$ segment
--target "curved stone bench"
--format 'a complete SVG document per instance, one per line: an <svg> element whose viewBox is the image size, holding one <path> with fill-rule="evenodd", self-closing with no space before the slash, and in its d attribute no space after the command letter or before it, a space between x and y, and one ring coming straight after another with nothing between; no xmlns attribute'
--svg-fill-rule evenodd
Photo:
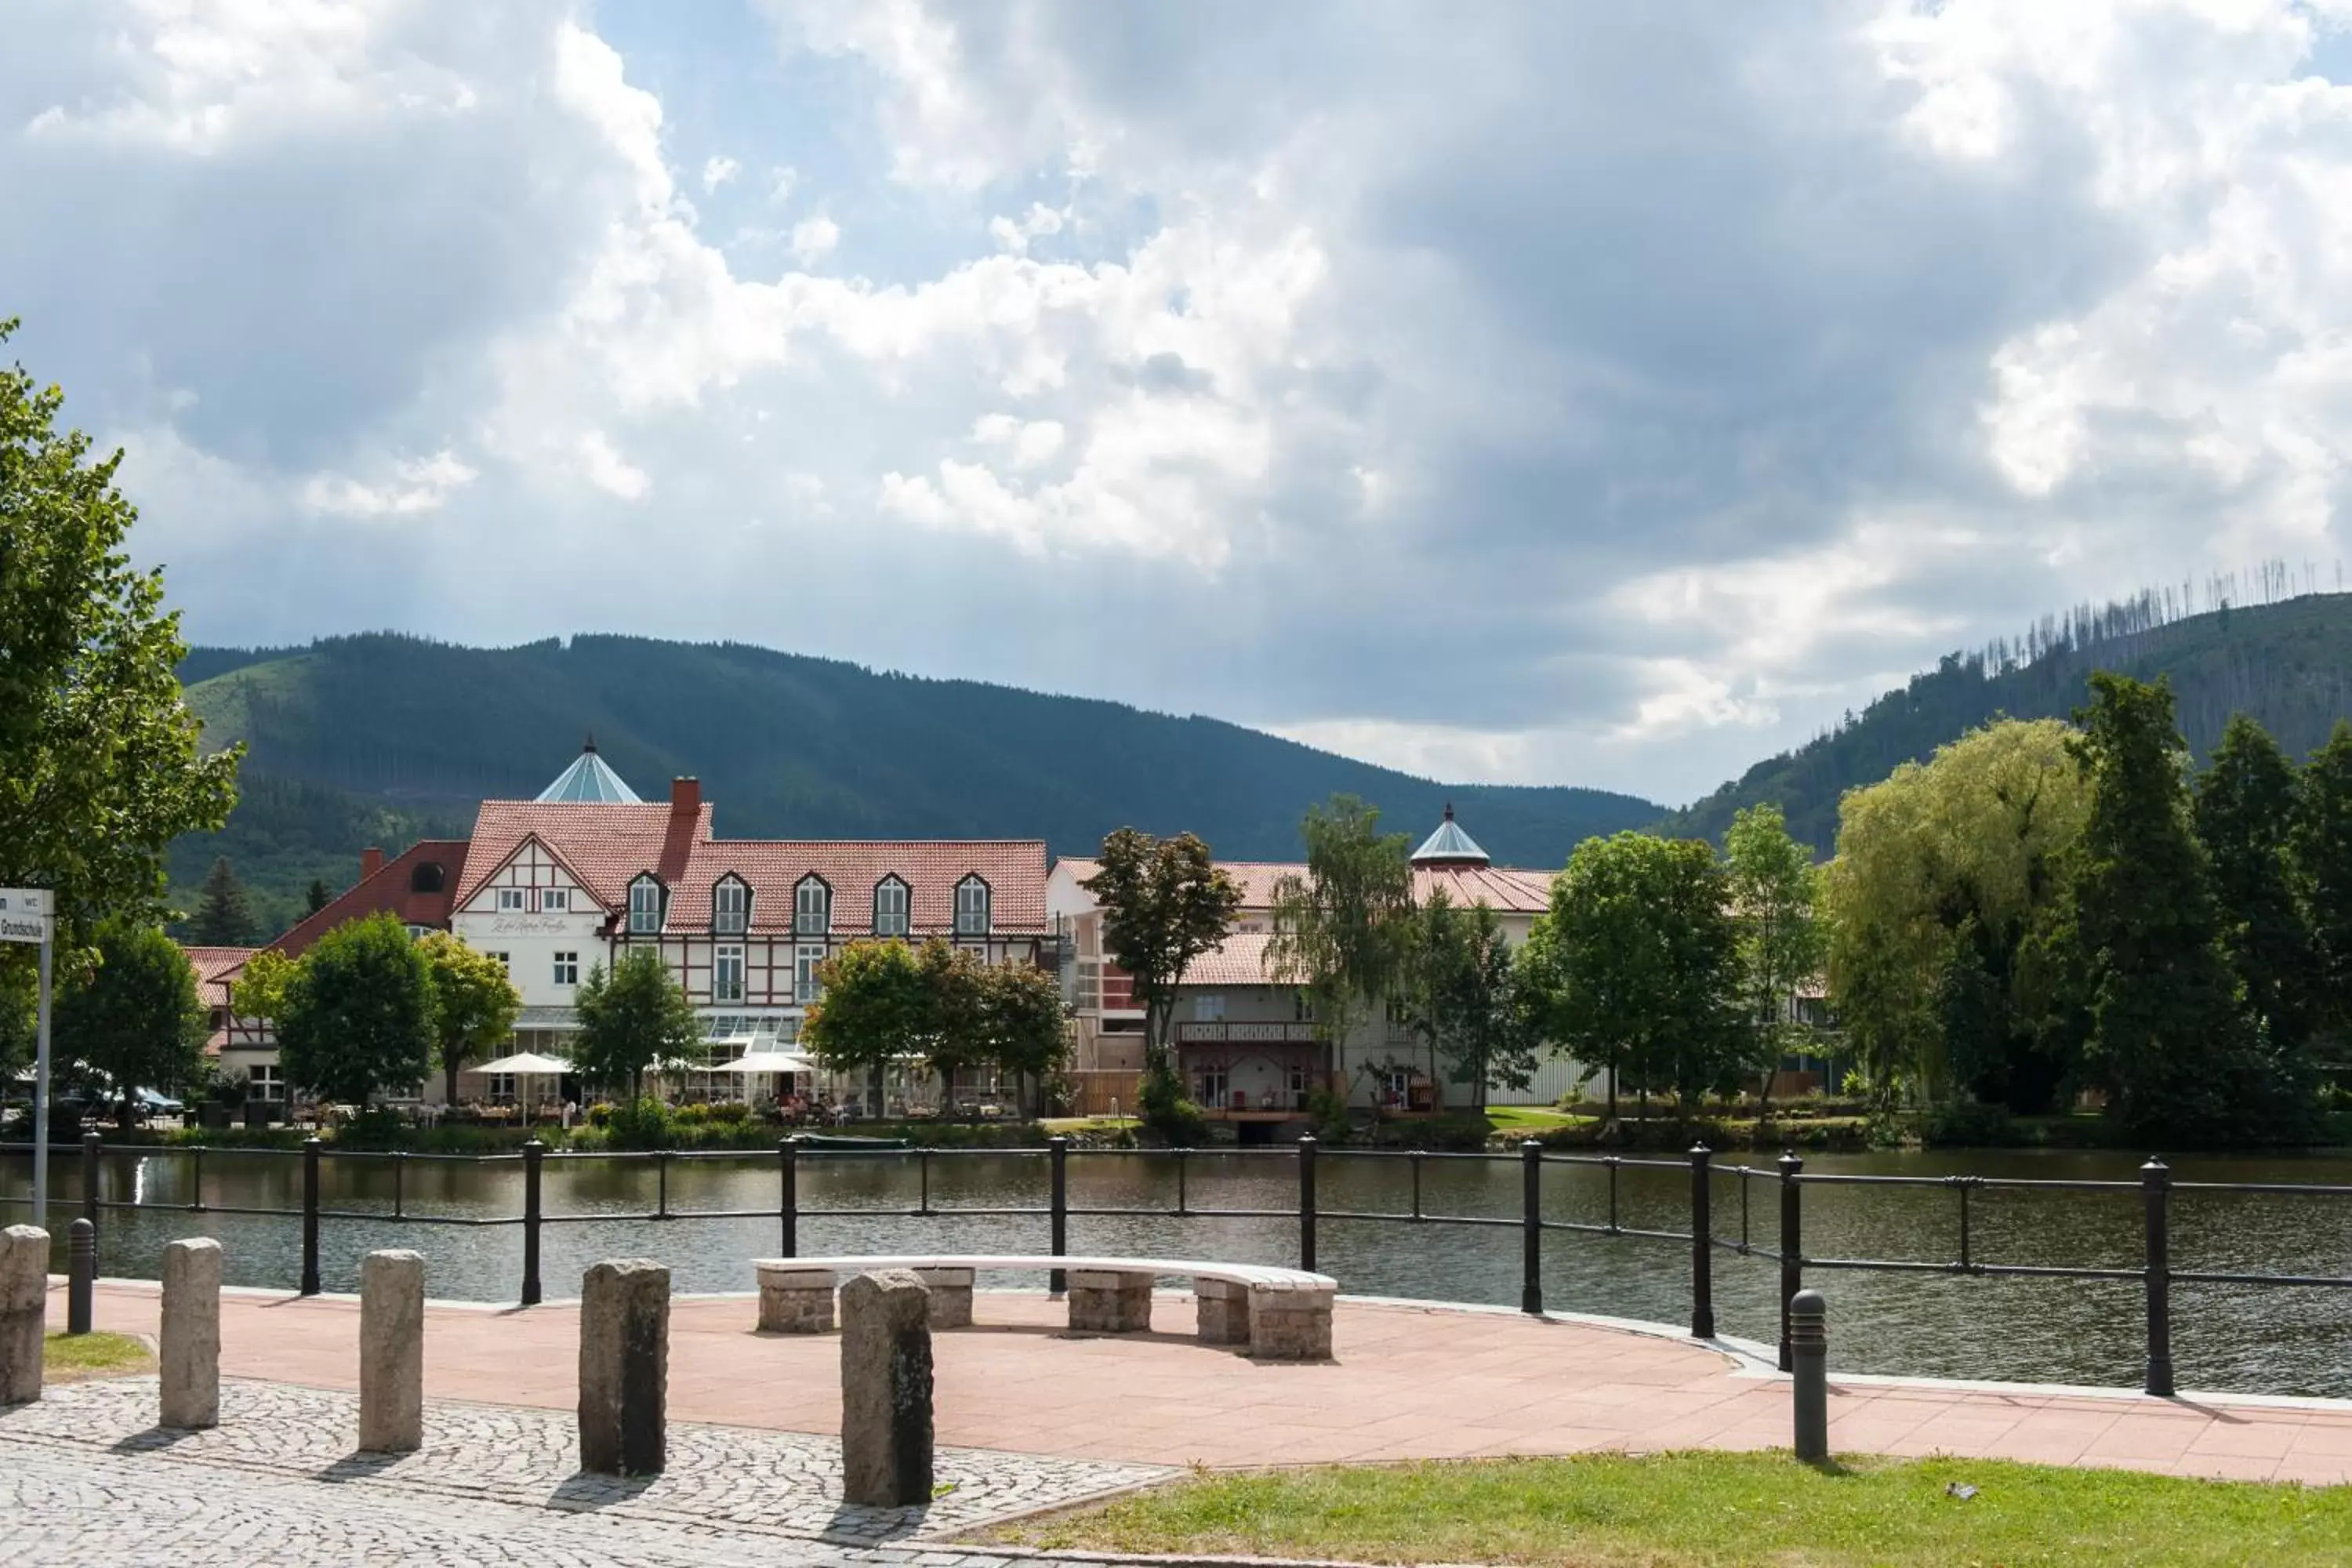
<svg viewBox="0 0 2352 1568"><path fill-rule="evenodd" d="M1202 1342L1244 1347L1257 1360L1329 1360L1336 1281L1328 1276L1286 1268L1182 1260L1018 1255L873 1255L758 1260L759 1328L768 1332L825 1332L835 1326L835 1289L841 1279L882 1269L912 1269L930 1289L930 1322L936 1330L971 1325L973 1277L980 1272L1067 1270L1069 1327L1079 1331L1135 1332L1150 1331L1152 1280L1162 1276L1190 1278L1197 1307L1198 1336Z"/></svg>

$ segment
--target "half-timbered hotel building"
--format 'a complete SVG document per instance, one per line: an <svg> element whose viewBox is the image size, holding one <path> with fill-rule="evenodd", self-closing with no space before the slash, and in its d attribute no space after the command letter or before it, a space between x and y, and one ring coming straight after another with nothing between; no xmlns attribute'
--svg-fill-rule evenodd
<svg viewBox="0 0 2352 1568"><path fill-rule="evenodd" d="M1431 1111L1466 1098L1465 1088L1433 1074L1424 1045L1391 1015L1378 1007L1339 1041L1312 1014L1297 987L1278 981L1267 959L1276 888L1286 876L1306 877L1308 868L1298 863L1220 862L1242 891L1241 906L1226 941L1189 966L1172 1020L1177 1066L1192 1098L1213 1118L1265 1131L1301 1116L1313 1091L1328 1087L1353 1106ZM1047 906L1059 935L1066 995L1075 1009L1074 1078L1088 1111L1104 1112L1121 1095L1129 1108L1143 1064L1144 1014L1135 1002L1131 983L1104 950L1100 906L1082 884L1099 868L1091 859L1064 858L1048 879ZM1536 918L1547 910L1554 872L1495 866L1447 807L1442 823L1411 855L1416 902L1442 889L1456 906L1487 905L1514 947L1525 942ZM1576 1086L1581 1072L1572 1061L1548 1058L1527 1087L1489 1086L1489 1103L1550 1103Z"/></svg>
<svg viewBox="0 0 2352 1568"><path fill-rule="evenodd" d="M271 945L292 955L342 921L390 909L416 932L443 928L503 962L523 1001L512 1048L562 1058L576 1024L573 1001L591 971L640 946L661 953L705 1021L715 1068L759 1052L761 1058L787 1057L819 989L816 970L828 955L860 937L943 938L991 963L1041 963L1046 954L1045 846L1042 840L782 840L719 838L697 779L677 778L668 801L643 802L594 752L593 745L534 800L484 801L467 841L428 841L389 861L369 850L360 883ZM222 1053L231 1069L275 1064L275 1047L257 1034Z"/></svg>

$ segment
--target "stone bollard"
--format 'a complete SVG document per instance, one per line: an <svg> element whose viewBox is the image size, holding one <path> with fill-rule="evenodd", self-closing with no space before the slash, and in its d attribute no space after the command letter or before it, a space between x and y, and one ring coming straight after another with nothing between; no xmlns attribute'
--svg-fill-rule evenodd
<svg viewBox="0 0 2352 1568"><path fill-rule="evenodd" d="M69 1226L68 1335L84 1335L92 1331L94 1313L94 1291L97 1266L95 1226L88 1218L76 1218Z"/></svg>
<svg viewBox="0 0 2352 1568"><path fill-rule="evenodd" d="M1790 1324L1793 1382L1792 1390L1793 1436L1796 1457L1802 1462L1822 1462L1829 1458L1826 1369L1825 1300L1818 1290L1807 1289L1799 1291L1790 1301Z"/></svg>
<svg viewBox="0 0 2352 1568"><path fill-rule="evenodd" d="M583 1279L581 1308L578 1418L583 1470L601 1474L649 1475L660 1473L666 1466L666 1407L668 1312L671 1285L669 1269L655 1261L639 1259L604 1261L590 1267Z"/></svg>
<svg viewBox="0 0 2352 1568"><path fill-rule="evenodd" d="M18 1225L0 1232L0 1406L38 1400L42 1387L47 1276L50 1242L48 1233L36 1226Z"/></svg>
<svg viewBox="0 0 2352 1568"><path fill-rule="evenodd" d="M222 1251L218 1241L209 1237L175 1240L165 1247L163 1268L160 1348L161 1399L160 1425L165 1428L205 1429L218 1425L219 1303L222 1277Z"/></svg>
<svg viewBox="0 0 2352 1568"><path fill-rule="evenodd" d="M873 1507L907 1507L929 1504L933 1489L933 1385L929 1289L911 1270L887 1270L854 1277L841 1289L844 1487L847 1503Z"/></svg>
<svg viewBox="0 0 2352 1568"><path fill-rule="evenodd" d="M371 1251L362 1261L361 1281L359 1448L363 1452L408 1453L422 1447L425 1259L413 1249Z"/></svg>

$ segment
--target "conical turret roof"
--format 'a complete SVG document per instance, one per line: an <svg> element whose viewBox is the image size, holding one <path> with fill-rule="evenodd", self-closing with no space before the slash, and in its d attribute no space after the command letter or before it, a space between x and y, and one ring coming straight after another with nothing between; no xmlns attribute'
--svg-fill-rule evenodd
<svg viewBox="0 0 2352 1568"><path fill-rule="evenodd" d="M1452 805L1447 803L1440 826L1414 851L1411 858L1415 866L1466 865L1487 865L1491 857L1456 823Z"/></svg>
<svg viewBox="0 0 2352 1568"><path fill-rule="evenodd" d="M598 756L592 734L586 740L582 753L535 798L544 803L641 804L640 797Z"/></svg>

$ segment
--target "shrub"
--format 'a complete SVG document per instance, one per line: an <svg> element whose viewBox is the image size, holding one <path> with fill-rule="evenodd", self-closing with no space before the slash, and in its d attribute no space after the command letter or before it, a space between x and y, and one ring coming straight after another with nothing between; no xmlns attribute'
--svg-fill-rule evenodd
<svg viewBox="0 0 2352 1568"><path fill-rule="evenodd" d="M1328 1143L1345 1143L1354 1132L1352 1119L1343 1098L1327 1087L1314 1089L1308 1097L1307 1109L1318 1142Z"/></svg>
<svg viewBox="0 0 2352 1568"><path fill-rule="evenodd" d="M1144 1127L1172 1147L1197 1147L1207 1141L1208 1127L1202 1109L1183 1095L1181 1083L1171 1072L1147 1073L1139 1093L1139 1119Z"/></svg>
<svg viewBox="0 0 2352 1568"><path fill-rule="evenodd" d="M708 1118L711 1122L725 1125L741 1125L751 1119L751 1109L748 1102L738 1100L718 1102L708 1107Z"/></svg>
<svg viewBox="0 0 2352 1568"><path fill-rule="evenodd" d="M589 1126L602 1130L608 1126L616 1110L610 1102L599 1101L587 1108L586 1118Z"/></svg>
<svg viewBox="0 0 2352 1568"><path fill-rule="evenodd" d="M1970 1099L1948 1101L1927 1108L1918 1117L1918 1131L1922 1142L1931 1146L1998 1147L2016 1142L2009 1110L2002 1105L1990 1104Z"/></svg>
<svg viewBox="0 0 2352 1568"><path fill-rule="evenodd" d="M632 1104L614 1108L606 1124L607 1146L618 1150L651 1150L675 1147L677 1141L678 1124L667 1106L657 1100L646 1098Z"/></svg>

